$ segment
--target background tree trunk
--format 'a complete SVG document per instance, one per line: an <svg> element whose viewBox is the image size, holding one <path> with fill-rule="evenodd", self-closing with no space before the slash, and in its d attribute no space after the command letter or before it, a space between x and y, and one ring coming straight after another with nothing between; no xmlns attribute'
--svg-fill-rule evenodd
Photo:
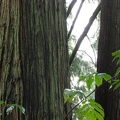
<svg viewBox="0 0 120 120"><path fill-rule="evenodd" d="M64 108L63 93L64 88L69 87L68 62L67 34L66 23L66 17L65 0L32 0L12 0L10 1L6 0L2 0L0 4L1 4L0 9L0 100L6 101L6 104L15 103L19 104L25 107L26 112L24 116L17 108L10 115L6 115L6 107L4 104L0 109L2 114L1 116L1 120L62 120L68 109L68 107Z"/></svg>
<svg viewBox="0 0 120 120"><path fill-rule="evenodd" d="M101 21L100 36L98 48L98 60L97 69L99 73L107 73L113 76L116 70L116 66L115 62L112 62L113 58L111 55L111 53L119 49L120 49L120 1L118 0L102 0L101 17ZM105 113L105 120L120 120L120 112L119 114L120 108L120 90L112 91L114 90L109 90L109 86L108 84L104 84L103 86L98 89L97 90L95 96L96 101L100 103L104 109Z"/></svg>

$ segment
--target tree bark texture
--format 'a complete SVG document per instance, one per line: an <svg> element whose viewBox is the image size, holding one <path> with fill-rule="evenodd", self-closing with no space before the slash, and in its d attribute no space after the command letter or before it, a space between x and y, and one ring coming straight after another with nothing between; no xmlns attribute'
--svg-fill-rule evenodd
<svg viewBox="0 0 120 120"><path fill-rule="evenodd" d="M98 47L98 62L97 67L98 73L107 73L111 75L112 76L114 75L117 68L116 63L112 61L113 59L113 58L111 54L113 52L120 49L120 1L118 0L102 0L101 13L101 20L100 33L100 37ZM120 89L116 90L117 91L109 90L109 86L108 84L104 84L99 88L97 89L95 97L96 101L101 104L104 109L105 113L105 120L120 120ZM118 77L119 79L119 76Z"/></svg>
<svg viewBox="0 0 120 120"><path fill-rule="evenodd" d="M65 0L1 0L0 5L0 100L6 101L6 104L11 104L16 103L22 105L26 111L24 116L18 109L13 110L12 114L6 115L7 106L5 105L0 106L0 111L2 114L0 117L1 120L63 120L64 116L68 111L68 106L64 107L63 92L64 88L69 87L68 62L67 36L66 21L66 17Z"/></svg>

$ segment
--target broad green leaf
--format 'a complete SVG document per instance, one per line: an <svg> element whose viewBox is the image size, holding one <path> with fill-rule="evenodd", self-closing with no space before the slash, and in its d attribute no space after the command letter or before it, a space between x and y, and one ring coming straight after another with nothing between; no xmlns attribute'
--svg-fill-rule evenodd
<svg viewBox="0 0 120 120"><path fill-rule="evenodd" d="M84 93L81 91L77 90L76 93L76 95L78 95L80 99L86 98L85 97L85 93Z"/></svg>
<svg viewBox="0 0 120 120"><path fill-rule="evenodd" d="M107 73L97 73L99 78L103 78L103 76Z"/></svg>
<svg viewBox="0 0 120 120"><path fill-rule="evenodd" d="M99 77L98 74L95 74L95 82L97 86L103 85L102 84L103 80L102 77Z"/></svg>
<svg viewBox="0 0 120 120"><path fill-rule="evenodd" d="M114 88L115 91L117 89L120 88L120 80L119 83L116 84Z"/></svg>
<svg viewBox="0 0 120 120"><path fill-rule="evenodd" d="M104 118L100 113L95 110L93 111L97 119L98 120L104 120Z"/></svg>
<svg viewBox="0 0 120 120"><path fill-rule="evenodd" d="M83 106L81 106L77 113L78 113L79 117L80 115L79 120L103 120L104 118L104 112L102 106L96 102L92 100L87 100L89 101L85 101Z"/></svg>
<svg viewBox="0 0 120 120"><path fill-rule="evenodd" d="M81 115L80 116L79 118L78 116L79 120L86 120L84 119L85 117Z"/></svg>
<svg viewBox="0 0 120 120"><path fill-rule="evenodd" d="M115 76L117 76L120 72L120 67L118 67L118 69L116 71Z"/></svg>
<svg viewBox="0 0 120 120"><path fill-rule="evenodd" d="M5 102L4 101L0 101L0 105L4 104Z"/></svg>
<svg viewBox="0 0 120 120"><path fill-rule="evenodd" d="M98 77L104 79L104 80L109 82L110 83L112 82L110 81L112 77L108 74L104 73L98 73Z"/></svg>
<svg viewBox="0 0 120 120"><path fill-rule="evenodd" d="M93 112L94 111L90 111L90 115L88 119L89 120L96 120L96 117Z"/></svg>
<svg viewBox="0 0 120 120"><path fill-rule="evenodd" d="M64 89L64 95L63 93L64 97L64 103L66 103L68 101L70 92L72 90L68 89Z"/></svg>
<svg viewBox="0 0 120 120"><path fill-rule="evenodd" d="M89 109L86 109L86 111L81 113L80 116L79 120L84 120L84 118L86 118L89 112Z"/></svg>
<svg viewBox="0 0 120 120"><path fill-rule="evenodd" d="M99 108L96 104L90 104L92 108L93 106L94 110L95 110L99 113L104 117L104 113L103 109Z"/></svg>
<svg viewBox="0 0 120 120"><path fill-rule="evenodd" d="M72 101L76 94L74 91L70 97L69 96L68 102L72 102Z"/></svg>
<svg viewBox="0 0 120 120"><path fill-rule="evenodd" d="M118 59L116 64L118 64L116 65L120 64L120 59Z"/></svg>
<svg viewBox="0 0 120 120"><path fill-rule="evenodd" d="M79 80L80 81L78 82L83 81L86 79L86 76L81 76Z"/></svg>
<svg viewBox="0 0 120 120"><path fill-rule="evenodd" d="M103 77L105 81L109 81L112 77L110 75L105 73Z"/></svg>
<svg viewBox="0 0 120 120"><path fill-rule="evenodd" d="M102 110L104 110L100 104L94 101L97 106Z"/></svg>
<svg viewBox="0 0 120 120"><path fill-rule="evenodd" d="M24 114L25 114L25 108L20 105L16 104L16 107L19 108L20 111Z"/></svg>
<svg viewBox="0 0 120 120"><path fill-rule="evenodd" d="M119 83L120 81L119 79L117 79L113 81L112 85L114 86L114 85Z"/></svg>
<svg viewBox="0 0 120 120"><path fill-rule="evenodd" d="M93 100L89 100L90 103L93 104L94 104L102 110L103 110L102 106L100 104Z"/></svg>
<svg viewBox="0 0 120 120"><path fill-rule="evenodd" d="M15 107L15 105L10 105L10 107L8 107L6 111L7 115L11 113Z"/></svg>
<svg viewBox="0 0 120 120"><path fill-rule="evenodd" d="M120 58L120 50L113 52L112 55L114 57L113 61L118 58Z"/></svg>
<svg viewBox="0 0 120 120"><path fill-rule="evenodd" d="M114 88L112 87L119 83L120 80L116 79L116 81L115 79L111 85L110 85L109 89Z"/></svg>
<svg viewBox="0 0 120 120"><path fill-rule="evenodd" d="M113 51L112 56L117 56L115 55L120 54L120 50L118 50L114 52Z"/></svg>
<svg viewBox="0 0 120 120"><path fill-rule="evenodd" d="M85 111L87 111L85 110L89 107L88 106L87 104L83 104L85 105L81 106L77 113L79 114Z"/></svg>
<svg viewBox="0 0 120 120"><path fill-rule="evenodd" d="M88 77L86 81L87 87L89 90L90 90L94 81L94 77L93 76L89 76L91 77Z"/></svg>
<svg viewBox="0 0 120 120"><path fill-rule="evenodd" d="M68 102L72 102L73 99L77 93L73 90L69 89L64 89L64 102L65 104L68 100Z"/></svg>

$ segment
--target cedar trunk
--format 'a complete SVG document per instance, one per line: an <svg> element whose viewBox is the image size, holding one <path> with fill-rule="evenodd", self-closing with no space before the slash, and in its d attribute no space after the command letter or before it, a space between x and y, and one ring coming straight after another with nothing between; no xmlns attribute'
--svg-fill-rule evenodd
<svg viewBox="0 0 120 120"><path fill-rule="evenodd" d="M120 0L102 0L101 16L100 37L98 47L98 62L97 67L98 73L107 73L111 75L112 76L114 76L116 69L117 68L115 62L111 61L113 60L113 58L111 54L113 52L120 49ZM99 88L97 90L95 96L96 101L101 104L104 109L105 113L105 120L120 120L120 89L116 90L117 91L109 90L109 86L108 84L104 84ZM118 77L119 79L119 76Z"/></svg>
<svg viewBox="0 0 120 120"><path fill-rule="evenodd" d="M68 106L64 107L63 92L64 88L69 87L68 60L67 38L66 19L66 15L65 0L1 0L0 5L0 99L7 103L1 106L0 107L0 113L2 113L0 120L63 120L64 116L68 110ZM15 103L23 106L26 111L24 116L18 109L14 109L13 112L6 116L6 111L7 107L6 104L15 104Z"/></svg>

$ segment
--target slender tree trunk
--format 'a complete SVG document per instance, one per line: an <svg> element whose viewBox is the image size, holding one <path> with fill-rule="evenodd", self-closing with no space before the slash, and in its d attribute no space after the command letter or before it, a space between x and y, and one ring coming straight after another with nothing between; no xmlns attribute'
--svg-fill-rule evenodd
<svg viewBox="0 0 120 120"><path fill-rule="evenodd" d="M1 0L0 5L0 99L10 104L16 103L22 105L26 111L24 116L18 109L13 110L12 114L6 115L6 110L7 106L5 105L1 106L0 111L2 113L1 120L63 120L64 116L68 110L68 106L64 107L63 92L64 88L69 87L68 62L67 36L66 19L65 0L9 0ZM65 119L69 120L70 118Z"/></svg>
<svg viewBox="0 0 120 120"><path fill-rule="evenodd" d="M111 61L113 60L113 56L112 58L111 53L119 49L120 49L120 1L118 0L102 0L101 17L101 23L100 36L98 48L98 63L97 68L99 73L107 73L113 76L116 70L116 66L115 62ZM103 86L98 89L97 88L95 99L96 97L96 101L100 103L104 109L105 113L105 120L120 120L120 112L119 114L120 108L120 89L116 90L117 91L109 90L109 86L108 84L104 84Z"/></svg>

